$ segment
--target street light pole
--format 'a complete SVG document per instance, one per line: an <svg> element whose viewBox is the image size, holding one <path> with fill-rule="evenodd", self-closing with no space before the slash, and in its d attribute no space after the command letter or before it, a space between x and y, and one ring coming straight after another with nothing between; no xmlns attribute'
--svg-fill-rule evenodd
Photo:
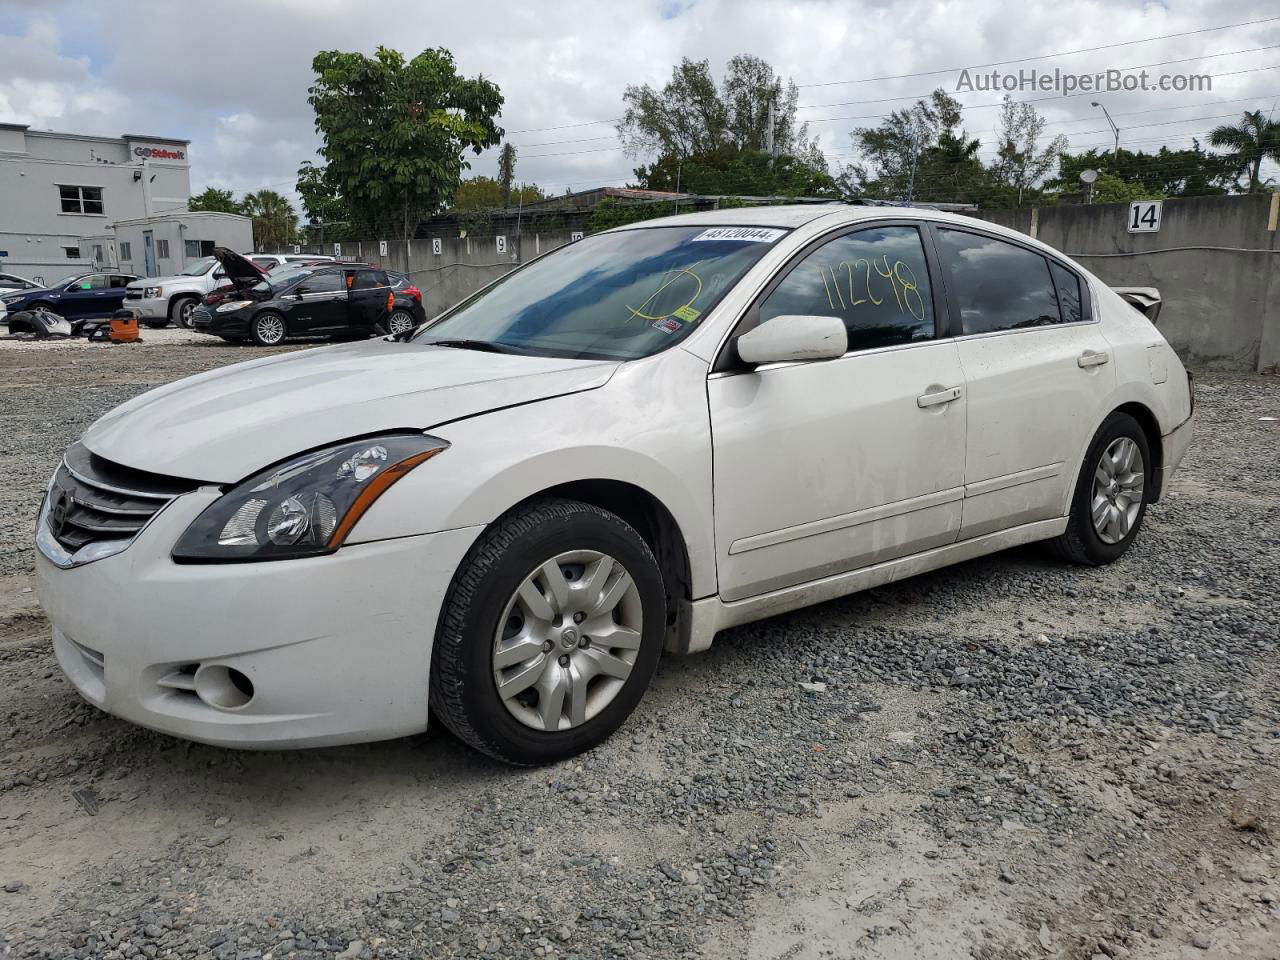
<svg viewBox="0 0 1280 960"><path fill-rule="evenodd" d="M1094 101L1091 105L1096 108L1100 108L1103 111L1104 115L1114 134L1115 144L1113 156L1118 164L1118 156L1120 133L1119 129L1112 119L1110 114L1100 102Z"/></svg>

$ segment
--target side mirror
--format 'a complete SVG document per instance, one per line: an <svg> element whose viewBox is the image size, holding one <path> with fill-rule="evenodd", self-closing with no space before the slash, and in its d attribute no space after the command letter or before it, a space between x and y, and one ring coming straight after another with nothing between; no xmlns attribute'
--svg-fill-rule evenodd
<svg viewBox="0 0 1280 960"><path fill-rule="evenodd" d="M212 276L216 279L221 279L226 277L227 275L224 269L220 268L216 268Z"/></svg>
<svg viewBox="0 0 1280 960"><path fill-rule="evenodd" d="M736 347L739 358L746 363L755 365L775 362L824 360L842 357L848 348L847 332L843 321L836 317L804 315L783 315L769 319L737 339Z"/></svg>

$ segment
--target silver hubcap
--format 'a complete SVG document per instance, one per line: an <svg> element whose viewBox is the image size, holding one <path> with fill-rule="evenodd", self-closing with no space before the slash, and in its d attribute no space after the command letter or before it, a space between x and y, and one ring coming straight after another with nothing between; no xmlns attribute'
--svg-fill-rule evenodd
<svg viewBox="0 0 1280 960"><path fill-rule="evenodd" d="M414 326L413 319L409 314L401 312L397 312L392 314L388 322L389 333L398 335L408 331Z"/></svg>
<svg viewBox="0 0 1280 960"><path fill-rule="evenodd" d="M620 562L596 551L578 549L549 559L525 578L507 602L494 640L493 669L497 691L508 711L524 725L543 731L560 731L579 726L602 711L622 690L640 651L643 627L642 602L633 578Z"/></svg>
<svg viewBox="0 0 1280 960"><path fill-rule="evenodd" d="M284 323L276 316L264 316L257 321L257 329L259 337L264 343L273 344L277 343L284 338Z"/></svg>
<svg viewBox="0 0 1280 960"><path fill-rule="evenodd" d="M180 318L183 323L189 325L195 306L193 301L188 300L183 302L180 308Z"/></svg>
<svg viewBox="0 0 1280 960"><path fill-rule="evenodd" d="M1091 509L1094 527L1100 539L1109 544L1118 543L1127 537L1137 520L1143 501L1145 475L1144 462L1137 444L1131 438L1123 437L1113 441L1103 453L1095 471Z"/></svg>

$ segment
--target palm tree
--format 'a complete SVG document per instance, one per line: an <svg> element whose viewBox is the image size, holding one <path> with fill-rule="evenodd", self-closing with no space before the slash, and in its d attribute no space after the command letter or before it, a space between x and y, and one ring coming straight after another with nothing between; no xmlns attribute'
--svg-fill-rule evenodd
<svg viewBox="0 0 1280 960"><path fill-rule="evenodd" d="M263 248L278 246L292 242L297 232L297 215L286 198L273 190L263 189L256 192L247 194L242 202L245 214L252 218L255 244Z"/></svg>
<svg viewBox="0 0 1280 960"><path fill-rule="evenodd" d="M1248 192L1260 192L1265 188L1260 179L1260 169L1265 158L1280 161L1280 124L1263 115L1261 111L1244 112L1240 123L1235 126L1223 125L1216 128L1210 133L1209 140L1212 145L1229 151L1226 159L1232 166L1237 177L1246 173L1249 178Z"/></svg>

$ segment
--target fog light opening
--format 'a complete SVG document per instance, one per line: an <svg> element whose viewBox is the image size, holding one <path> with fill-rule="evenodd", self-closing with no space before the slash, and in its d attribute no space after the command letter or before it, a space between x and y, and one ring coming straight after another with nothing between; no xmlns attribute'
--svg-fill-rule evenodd
<svg viewBox="0 0 1280 960"><path fill-rule="evenodd" d="M206 703L219 709L234 710L242 708L249 704L254 695L254 688L251 680L241 671L222 665L215 664L200 667L195 676L195 689L198 696Z"/></svg>

